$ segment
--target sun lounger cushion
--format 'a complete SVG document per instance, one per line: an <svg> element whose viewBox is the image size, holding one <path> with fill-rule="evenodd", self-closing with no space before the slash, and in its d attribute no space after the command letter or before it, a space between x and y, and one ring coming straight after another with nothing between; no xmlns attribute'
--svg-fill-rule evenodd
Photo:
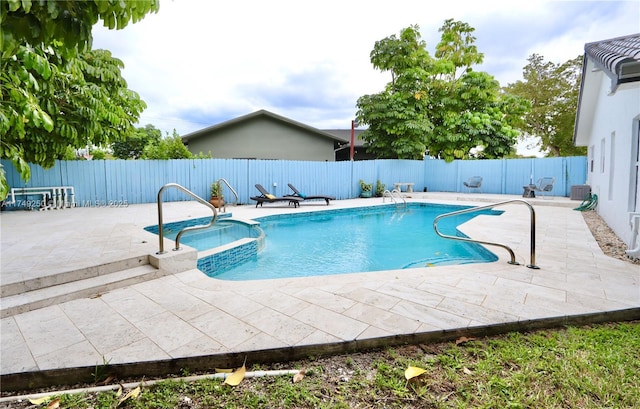
<svg viewBox="0 0 640 409"><path fill-rule="evenodd" d="M274 199L277 197L271 194L266 194L265 196L269 199L273 200Z"/></svg>

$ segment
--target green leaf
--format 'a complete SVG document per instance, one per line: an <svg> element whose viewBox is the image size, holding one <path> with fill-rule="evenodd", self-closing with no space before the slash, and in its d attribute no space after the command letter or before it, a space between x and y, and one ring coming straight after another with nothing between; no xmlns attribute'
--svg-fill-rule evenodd
<svg viewBox="0 0 640 409"><path fill-rule="evenodd" d="M0 201L4 201L7 197L10 190L10 187L6 178L4 167L0 163Z"/></svg>
<svg viewBox="0 0 640 409"><path fill-rule="evenodd" d="M49 132L53 131L54 127L54 123L50 116L45 112L40 110L41 118L44 128Z"/></svg>
<svg viewBox="0 0 640 409"><path fill-rule="evenodd" d="M9 11L13 12L17 11L20 7L21 5L21 1L19 0L7 0L7 1L9 4Z"/></svg>
<svg viewBox="0 0 640 409"><path fill-rule="evenodd" d="M31 9L32 4L31 0L22 0L22 6L24 10L25 13L29 13Z"/></svg>

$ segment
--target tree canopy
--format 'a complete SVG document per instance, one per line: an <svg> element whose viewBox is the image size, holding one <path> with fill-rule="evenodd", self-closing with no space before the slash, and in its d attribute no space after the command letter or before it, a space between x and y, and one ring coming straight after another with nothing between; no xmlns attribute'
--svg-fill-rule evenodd
<svg viewBox="0 0 640 409"><path fill-rule="evenodd" d="M68 0L64 1L46 0L3 0L0 4L0 9L2 32L2 59L10 58L20 46L27 44L36 45L43 44L47 46L55 42L60 44L59 50L65 57L91 49L93 37L91 28L100 20L104 21L104 26L110 29L124 29L130 22L135 23L143 18L150 12L157 12L159 8L159 0L123 0L115 1L93 0Z"/></svg>
<svg viewBox="0 0 640 409"><path fill-rule="evenodd" d="M158 0L121 0L116 2L95 0L43 1L19 0L0 1L1 54L0 63L0 93L3 101L0 107L0 157L11 159L25 181L30 177L28 162L51 168L56 159L64 156L68 146L76 147L104 144L126 137L134 131L133 125L146 105L135 92L129 90L121 74L123 63L104 50L91 50L92 36L90 28L101 19L108 28L122 28L143 18L148 13L158 11ZM8 191L4 170L0 169L0 199L4 199Z"/></svg>
<svg viewBox="0 0 640 409"><path fill-rule="evenodd" d="M179 159L189 159L195 157L184 144L181 138L175 129L172 136L167 136L151 142L144 147L143 155L143 159L154 159L158 160Z"/></svg>
<svg viewBox="0 0 640 409"><path fill-rule="evenodd" d="M135 132L128 138L124 140L114 142L111 146L114 157L121 159L137 159L142 158L145 147L150 144L157 144L162 137L162 132L151 124L147 124L145 127L137 128Z"/></svg>
<svg viewBox="0 0 640 409"><path fill-rule="evenodd" d="M523 128L528 135L539 137L541 141L541 149L553 156L564 156L583 155L587 152L585 147L576 147L573 142L573 135L580 85L582 66L582 55L561 64L545 61L541 55L533 54L528 59L528 63L523 69L523 79L505 87L506 92L530 100L532 104L531 110L525 113Z"/></svg>
<svg viewBox="0 0 640 409"><path fill-rule="evenodd" d="M367 150L383 158L422 159L425 154L447 160L469 158L472 149L480 147L480 157L497 158L508 155L512 150L518 134L516 127L528 106L525 100L502 92L499 83L488 73L473 71L472 66L483 62L483 54L479 53L475 45L474 29L465 23L448 19L440 29L441 40L436 47L434 56L429 55L416 24L402 30L399 37L393 35L377 42L370 55L372 64L378 69L391 72L392 79L381 93L359 97L357 117L359 123L370 127L360 135L367 143Z"/></svg>

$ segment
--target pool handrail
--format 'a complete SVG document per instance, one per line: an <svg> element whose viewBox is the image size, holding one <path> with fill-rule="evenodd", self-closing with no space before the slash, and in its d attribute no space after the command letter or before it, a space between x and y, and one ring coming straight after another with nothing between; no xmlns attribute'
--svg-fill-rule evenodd
<svg viewBox="0 0 640 409"><path fill-rule="evenodd" d="M397 208L399 204L396 200L396 195L403 201L404 207L405 208L408 206L404 197L398 189L394 188L392 191L386 190L384 190L382 195L384 204L386 197L390 197L394 204L395 204Z"/></svg>
<svg viewBox="0 0 640 409"><path fill-rule="evenodd" d="M483 241L464 237L445 235L438 230L437 223L442 218L489 209L502 205L512 203L520 203L524 204L529 208L531 216L530 231L530 264L525 266L532 269L540 269L535 263L535 211L532 205L526 201L519 199L514 199L493 204L465 209L440 215L434 218L433 225L436 234L441 237L456 240L476 243L501 247L505 249L509 252L511 259L508 264L519 265L515 258L515 254L511 248L505 245L499 243Z"/></svg>
<svg viewBox="0 0 640 409"><path fill-rule="evenodd" d="M237 193L225 178L221 178L217 180L217 184L219 182L223 182L229 189L233 194L235 197L235 201L234 205L237 206L239 201L239 197Z"/></svg>
<svg viewBox="0 0 640 409"><path fill-rule="evenodd" d="M165 190L172 187L180 190L189 195L199 202L210 208L213 212L213 216L210 222L206 225L192 226L183 228L177 235L175 241L175 248L172 250L176 251L180 249L179 242L181 237L185 232L190 231L208 228L214 224L217 217L217 211L215 207L208 202L182 186L176 183L167 183L159 191L157 195L158 219L159 251L155 254L165 254L164 247L163 219L162 208L162 195Z"/></svg>

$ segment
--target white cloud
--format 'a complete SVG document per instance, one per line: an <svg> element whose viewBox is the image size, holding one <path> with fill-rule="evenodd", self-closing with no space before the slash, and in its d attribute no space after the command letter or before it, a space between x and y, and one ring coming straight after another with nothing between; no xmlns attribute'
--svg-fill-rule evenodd
<svg viewBox="0 0 640 409"><path fill-rule="evenodd" d="M479 68L495 76L503 85L519 80L528 55L537 53L552 61L562 62L581 54L585 43L639 31L640 5L637 1L618 2L534 1L463 1L431 2L415 0L377 1L296 1L290 0L221 2L206 0L161 0L160 11L120 31L110 31L97 26L94 30L94 48L107 48L125 63L124 75L131 89L137 91L149 106L141 118L141 125L150 123L168 133L175 129L182 135L262 108L301 122L321 128L347 128L356 111L355 104L359 96L380 91L389 79L388 74L375 71L368 59L375 42L417 23L431 53L439 40L438 29L448 17L466 22L476 29L477 45L485 55L485 63Z"/></svg>

